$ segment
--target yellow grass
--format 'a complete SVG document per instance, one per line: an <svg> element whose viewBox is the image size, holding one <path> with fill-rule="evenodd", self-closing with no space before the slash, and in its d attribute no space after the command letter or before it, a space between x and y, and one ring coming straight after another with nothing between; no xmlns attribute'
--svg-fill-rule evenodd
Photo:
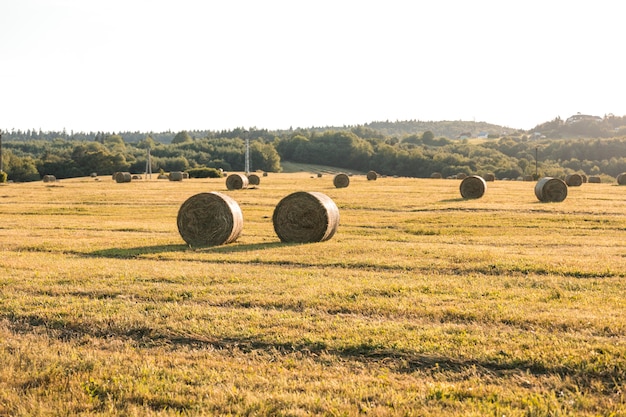
<svg viewBox="0 0 626 417"><path fill-rule="evenodd" d="M608 184L587 184L570 188L568 198L562 203L540 203L534 195L534 182L490 182L482 199L462 200L457 180L351 177L349 188L335 189L331 174L321 177L305 172L263 176L260 186L228 192L224 179L116 182L108 178L0 185L0 415L384 415L567 416L626 415L626 188ZM244 229L235 244L190 250L177 232L176 217L180 205L193 194L217 190L234 198L243 209ZM270 222L275 205L285 196L296 191L318 191L330 196L340 209L340 226L332 240L311 244L281 244Z"/></svg>

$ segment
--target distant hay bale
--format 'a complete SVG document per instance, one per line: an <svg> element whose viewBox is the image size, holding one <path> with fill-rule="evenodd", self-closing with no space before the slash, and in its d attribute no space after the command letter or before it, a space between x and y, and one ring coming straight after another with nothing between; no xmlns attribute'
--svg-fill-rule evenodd
<svg viewBox="0 0 626 417"><path fill-rule="evenodd" d="M339 212L335 203L325 194L318 192L295 192L282 199L275 208L272 218L275 232L282 242L301 243L322 242L330 239L335 233L339 224Z"/></svg>
<svg viewBox="0 0 626 417"><path fill-rule="evenodd" d="M366 176L367 180L369 181L376 180L378 178L378 174L374 171L369 171Z"/></svg>
<svg viewBox="0 0 626 417"><path fill-rule="evenodd" d="M532 175L526 175L522 177L522 180L528 182L534 181L532 180L534 179Z"/></svg>
<svg viewBox="0 0 626 417"><path fill-rule="evenodd" d="M481 198L484 194L486 190L487 186L485 180L481 177L476 175L472 175L467 177L463 179L460 185L460 192L462 197L466 199L476 199Z"/></svg>
<svg viewBox="0 0 626 417"><path fill-rule="evenodd" d="M626 173L621 173L617 176L616 180L618 185L626 185Z"/></svg>
<svg viewBox="0 0 626 417"><path fill-rule="evenodd" d="M124 183L131 182L132 178L131 174L128 172L117 172L115 176L115 181L118 183Z"/></svg>
<svg viewBox="0 0 626 417"><path fill-rule="evenodd" d="M317 178L322 178L323 176L323 174L321 173L317 173Z"/></svg>
<svg viewBox="0 0 626 417"><path fill-rule="evenodd" d="M265 177L269 176L268 175L268 172L263 172L262 176Z"/></svg>
<svg viewBox="0 0 626 417"><path fill-rule="evenodd" d="M165 180L169 179L169 176L165 174L159 174L157 177L158 180Z"/></svg>
<svg viewBox="0 0 626 417"><path fill-rule="evenodd" d="M583 183L587 183L588 181L588 179L586 175L584 174L580 174L582 178L583 182Z"/></svg>
<svg viewBox="0 0 626 417"><path fill-rule="evenodd" d="M185 172L182 172L182 175L183 179L189 179L189 173Z"/></svg>
<svg viewBox="0 0 626 417"><path fill-rule="evenodd" d="M249 183L248 179L249 178L242 174L234 173L229 175L226 179L226 185L228 190L237 190L247 188Z"/></svg>
<svg viewBox="0 0 626 417"><path fill-rule="evenodd" d="M495 181L495 174L491 173L486 173L483 178L484 178L484 180L488 182L492 182Z"/></svg>
<svg viewBox="0 0 626 417"><path fill-rule="evenodd" d="M345 188L349 186L350 180L349 176L348 175L343 173L340 173L334 176L333 183L336 188Z"/></svg>
<svg viewBox="0 0 626 417"><path fill-rule="evenodd" d="M169 173L169 180L172 181L182 181L183 179L183 172L179 171L174 171Z"/></svg>
<svg viewBox="0 0 626 417"><path fill-rule="evenodd" d="M583 177L579 174L570 174L566 176L565 181L566 185L571 186L581 186L583 182Z"/></svg>
<svg viewBox="0 0 626 417"><path fill-rule="evenodd" d="M132 175L131 180L141 180L142 178L142 176L138 175Z"/></svg>
<svg viewBox="0 0 626 417"><path fill-rule="evenodd" d="M45 182L54 182L56 181L56 177L53 175L44 175L42 179L44 183Z"/></svg>
<svg viewBox="0 0 626 417"><path fill-rule="evenodd" d="M251 174L247 176L248 180L248 183L251 185L259 185L260 183L260 177L256 174Z"/></svg>
<svg viewBox="0 0 626 417"><path fill-rule="evenodd" d="M543 202L562 202L567 196L568 192L568 188L565 182L561 179L550 177L545 177L540 179L535 186L535 194L538 199Z"/></svg>
<svg viewBox="0 0 626 417"><path fill-rule="evenodd" d="M597 176L591 176L588 178L588 182L591 183L601 183L601 177Z"/></svg>
<svg viewBox="0 0 626 417"><path fill-rule="evenodd" d="M430 178L435 179L442 179L442 174L438 172L433 172L430 177Z"/></svg>
<svg viewBox="0 0 626 417"><path fill-rule="evenodd" d="M238 238L243 228L243 216L240 208L236 201L230 197L217 192L209 192L194 195L185 201L178 210L177 224L180 235L187 244L192 247L221 245L233 242Z"/></svg>
<svg viewBox="0 0 626 417"><path fill-rule="evenodd" d="M117 171L113 173L112 176L112 180L115 180L116 179L116 175L119 173Z"/></svg>
<svg viewBox="0 0 626 417"><path fill-rule="evenodd" d="M467 176L467 174L463 173L459 173L456 175L456 179L461 179L461 180L466 178Z"/></svg>
<svg viewBox="0 0 626 417"><path fill-rule="evenodd" d="M92 172L90 175L90 177L95 178L99 175L95 172Z"/></svg>

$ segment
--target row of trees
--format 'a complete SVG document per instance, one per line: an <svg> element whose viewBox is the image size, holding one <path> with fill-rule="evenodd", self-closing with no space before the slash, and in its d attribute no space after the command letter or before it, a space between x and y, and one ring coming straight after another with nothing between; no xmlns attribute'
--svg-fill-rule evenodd
<svg viewBox="0 0 626 417"><path fill-rule="evenodd" d="M119 134L98 134L89 140L72 138L34 139L30 136L18 137L11 135L4 140L3 165L9 180L20 181L40 180L43 175L54 175L58 178L85 176L95 173L106 175L119 171L142 173L146 171L149 151L151 157L152 171L184 171L194 168L208 167L228 171L244 171L246 140L250 142L251 169L272 172L281 172L281 160L331 166L350 171L374 170L381 174L428 178L435 171L444 175L493 173L499 178L512 178L532 174L560 176L575 172L591 175L605 174L614 177L626 170L626 137L619 137L598 139L538 139L534 134L512 135L479 141L451 139L437 136L431 131L401 136L389 136L367 126L357 126L350 129L322 131L314 129L283 132L274 132L238 129L199 137L188 132L178 132L166 143L158 142L150 134L131 142Z"/></svg>

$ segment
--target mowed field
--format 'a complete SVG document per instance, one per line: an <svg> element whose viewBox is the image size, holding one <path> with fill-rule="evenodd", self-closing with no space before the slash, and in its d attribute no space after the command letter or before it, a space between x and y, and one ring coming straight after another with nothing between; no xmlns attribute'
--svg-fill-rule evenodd
<svg viewBox="0 0 626 417"><path fill-rule="evenodd" d="M332 416L626 416L626 187L609 184L587 184L571 188L562 203L540 203L534 194L535 182L491 181L482 199L465 200L460 197L459 180L351 177L349 188L334 188L332 175L317 176L305 172L262 176L260 186L228 192L224 179L190 179L178 182L151 179L118 184L109 177L0 185L0 416L106 415L111 416L237 415ZM190 249L178 234L176 219L179 208L188 197L208 191L222 192L239 202L244 218L243 231L234 244ZM282 244L273 230L272 212L281 199L295 191L319 191L331 197L340 210L340 224L329 241L306 244Z"/></svg>

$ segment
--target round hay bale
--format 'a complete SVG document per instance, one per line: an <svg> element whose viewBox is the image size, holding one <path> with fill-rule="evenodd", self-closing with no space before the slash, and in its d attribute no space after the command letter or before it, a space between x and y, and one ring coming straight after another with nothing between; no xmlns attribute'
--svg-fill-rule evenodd
<svg viewBox="0 0 626 417"><path fill-rule="evenodd" d="M132 175L131 180L141 180L142 178L142 176L138 175Z"/></svg>
<svg viewBox="0 0 626 417"><path fill-rule="evenodd" d="M561 179L550 177L544 177L537 182L535 186L535 194L538 199L543 202L562 202L567 197L568 189L566 183Z"/></svg>
<svg viewBox="0 0 626 417"><path fill-rule="evenodd" d="M282 242L303 243L319 242L329 240L335 233L339 224L339 212L335 203L325 194L318 192L295 192L282 199L275 208L272 218L275 232Z"/></svg>
<svg viewBox="0 0 626 417"><path fill-rule="evenodd" d="M54 182L56 181L56 177L53 175L44 175L42 179L44 183L45 182Z"/></svg>
<svg viewBox="0 0 626 417"><path fill-rule="evenodd" d="M248 180L248 183L251 185L259 185L260 183L260 177L256 174L251 174L247 176Z"/></svg>
<svg viewBox="0 0 626 417"><path fill-rule="evenodd" d="M442 174L438 172L433 172L430 177L430 178L435 179L442 179Z"/></svg>
<svg viewBox="0 0 626 417"><path fill-rule="evenodd" d="M263 177L267 177L268 176L268 172L263 172L262 176L263 174Z"/></svg>
<svg viewBox="0 0 626 417"><path fill-rule="evenodd" d="M581 186L583 182L583 177L579 174L570 174L566 176L565 181L566 185L569 186Z"/></svg>
<svg viewBox="0 0 626 417"><path fill-rule="evenodd" d="M534 179L532 175L525 175L520 179L523 181L529 182L534 180L532 179Z"/></svg>
<svg viewBox="0 0 626 417"><path fill-rule="evenodd" d="M92 172L90 175L90 177L95 178L99 175L95 172Z"/></svg>
<svg viewBox="0 0 626 417"><path fill-rule="evenodd" d="M350 180L349 176L347 174L341 173L334 176L333 183L336 188L345 188L349 186Z"/></svg>
<svg viewBox="0 0 626 417"><path fill-rule="evenodd" d="M169 176L165 174L159 174L157 177L158 180L164 180L169 179Z"/></svg>
<svg viewBox="0 0 626 417"><path fill-rule="evenodd" d="M321 173L317 173L317 178L322 178L323 176L323 174Z"/></svg>
<svg viewBox="0 0 626 417"><path fill-rule="evenodd" d="M618 185L626 185L626 173L620 173L616 178Z"/></svg>
<svg viewBox="0 0 626 417"><path fill-rule="evenodd" d="M183 179L189 179L189 173L185 172L182 172L182 175Z"/></svg>
<svg viewBox="0 0 626 417"><path fill-rule="evenodd" d="M191 247L206 246L212 246L230 243L238 238L243 228L243 217L241 209L234 199L228 196L215 192L197 194L187 199L181 206L178 212L177 221L178 230L184 241Z"/></svg>
<svg viewBox="0 0 626 417"><path fill-rule="evenodd" d="M115 176L115 181L118 183L124 183L131 182L132 177L130 173L128 172L117 172Z"/></svg>
<svg viewBox="0 0 626 417"><path fill-rule="evenodd" d="M582 178L583 182L583 183L587 183L588 181L588 179L586 175L584 174L580 174Z"/></svg>
<svg viewBox="0 0 626 417"><path fill-rule="evenodd" d="M456 175L456 179L461 179L461 180L466 178L467 176L467 174L463 173L459 173Z"/></svg>
<svg viewBox="0 0 626 417"><path fill-rule="evenodd" d="M248 179L249 178L242 174L234 173L229 175L226 179L226 185L228 190L237 190L247 188L249 183Z"/></svg>
<svg viewBox="0 0 626 417"><path fill-rule="evenodd" d="M483 178L484 178L484 180L488 182L492 182L495 181L495 174L491 173L486 173Z"/></svg>
<svg viewBox="0 0 626 417"><path fill-rule="evenodd" d="M601 183L601 177L597 176L591 176L588 178L588 182L591 183Z"/></svg>
<svg viewBox="0 0 626 417"><path fill-rule="evenodd" d="M169 173L169 180L172 181L182 181L183 179L183 173L180 171L174 171Z"/></svg>
<svg viewBox="0 0 626 417"><path fill-rule="evenodd" d="M475 175L465 177L460 184L460 192L462 197L466 199L476 199L480 198L484 195L487 186L485 181L482 177Z"/></svg>
<svg viewBox="0 0 626 417"><path fill-rule="evenodd" d="M369 171L366 176L367 180L369 181L376 180L378 176L378 174L374 171Z"/></svg>

